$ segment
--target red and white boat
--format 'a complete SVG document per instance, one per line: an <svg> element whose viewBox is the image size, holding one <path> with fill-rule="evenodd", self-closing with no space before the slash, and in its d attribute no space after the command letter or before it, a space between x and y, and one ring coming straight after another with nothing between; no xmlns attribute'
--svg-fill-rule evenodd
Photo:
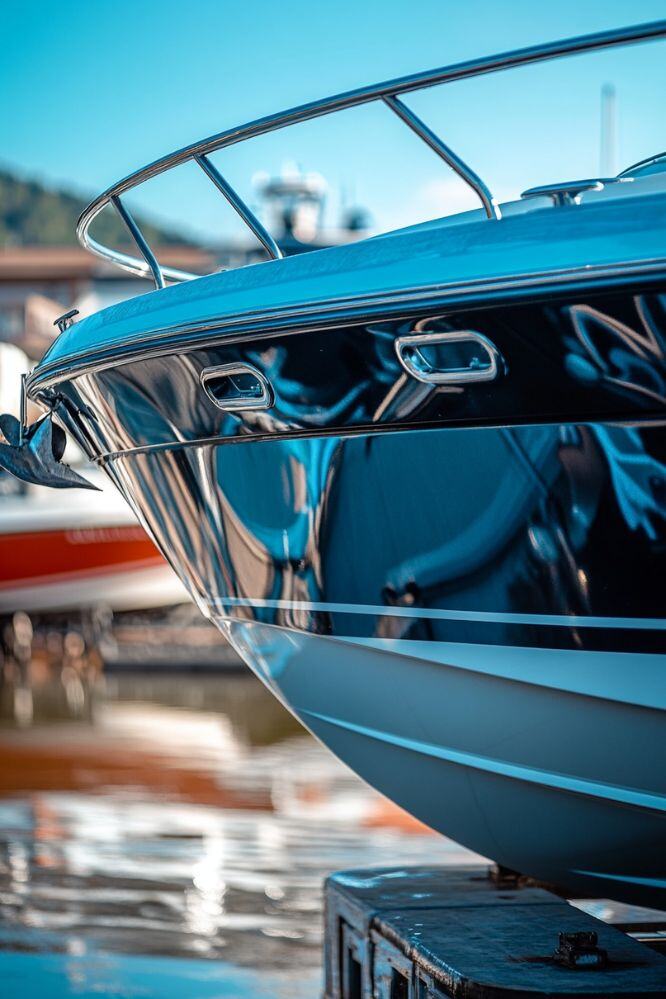
<svg viewBox="0 0 666 999"><path fill-rule="evenodd" d="M155 608L182 602L188 598L185 589L119 495L104 484L100 473L86 469L86 476L103 490L97 493L67 491L57 492L39 486L30 486L23 493L0 496L0 615L20 610L30 613L65 612L104 604L115 611Z"/></svg>
<svg viewBox="0 0 666 999"><path fill-rule="evenodd" d="M188 599L185 588L141 527L125 502L100 471L88 466L83 473L100 491L55 491L42 486L19 484L12 477L0 475L0 615L23 611L31 614L69 612L104 605L115 611L153 609L180 603ZM2 343L0 347L0 397L3 406L18 412L20 376L29 369L28 358L16 346Z"/></svg>

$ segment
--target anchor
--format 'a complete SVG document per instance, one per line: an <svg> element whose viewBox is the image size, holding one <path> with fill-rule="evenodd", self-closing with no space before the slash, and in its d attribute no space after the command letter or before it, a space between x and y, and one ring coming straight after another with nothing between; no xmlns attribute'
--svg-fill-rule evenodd
<svg viewBox="0 0 666 999"><path fill-rule="evenodd" d="M25 482L56 488L84 488L99 491L97 487L62 462L66 444L66 435L63 429L53 422L52 413L47 414L30 426L26 426L25 412L26 408L25 381L22 377L21 420L10 414L0 414L0 431L6 443L0 441L0 466Z"/></svg>

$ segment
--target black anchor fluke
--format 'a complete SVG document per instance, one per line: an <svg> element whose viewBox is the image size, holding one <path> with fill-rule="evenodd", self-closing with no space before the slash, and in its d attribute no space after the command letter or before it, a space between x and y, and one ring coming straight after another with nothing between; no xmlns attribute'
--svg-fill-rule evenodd
<svg viewBox="0 0 666 999"><path fill-rule="evenodd" d="M53 488L83 488L97 490L97 487L62 462L66 443L65 431L53 422L50 413L29 427L23 427L17 418L9 414L0 414L0 430L6 442L0 442L0 466L24 481Z"/></svg>

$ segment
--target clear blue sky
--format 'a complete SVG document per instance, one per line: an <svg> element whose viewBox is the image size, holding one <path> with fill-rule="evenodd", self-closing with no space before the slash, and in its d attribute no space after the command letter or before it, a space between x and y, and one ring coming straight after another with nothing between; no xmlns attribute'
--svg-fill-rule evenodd
<svg viewBox="0 0 666 999"><path fill-rule="evenodd" d="M666 16L666 0L559 0L553 4L531 0L410 0L337 0L333 3L286 0L160 0L1 0L0 162L20 172L93 195L135 168L197 138L282 108L377 80L524 45ZM603 82L615 83L618 97L620 167L666 147L666 45L661 41L458 83L410 97L409 101L481 174L503 198L538 182L599 174L599 93ZM218 154L217 162L250 200L254 198L251 178L258 169L276 173L288 158L325 175L332 186L331 212L343 187L349 199L369 206L382 229L471 204L441 163L379 105L312 122ZM185 221L204 232L233 231L232 217L191 166L176 177L155 181L138 202L157 218Z"/></svg>

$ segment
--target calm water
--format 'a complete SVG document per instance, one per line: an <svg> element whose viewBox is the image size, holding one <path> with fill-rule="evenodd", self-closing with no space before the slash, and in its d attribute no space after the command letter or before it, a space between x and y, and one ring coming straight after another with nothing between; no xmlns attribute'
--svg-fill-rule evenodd
<svg viewBox="0 0 666 999"><path fill-rule="evenodd" d="M28 729L0 728L0 975L2 996L253 997L317 997L321 990L321 889L325 874L342 868L425 862L468 863L472 855L426 830L365 786L305 733L251 676L131 678L108 681L107 695L96 704L92 722L41 723Z"/></svg>

